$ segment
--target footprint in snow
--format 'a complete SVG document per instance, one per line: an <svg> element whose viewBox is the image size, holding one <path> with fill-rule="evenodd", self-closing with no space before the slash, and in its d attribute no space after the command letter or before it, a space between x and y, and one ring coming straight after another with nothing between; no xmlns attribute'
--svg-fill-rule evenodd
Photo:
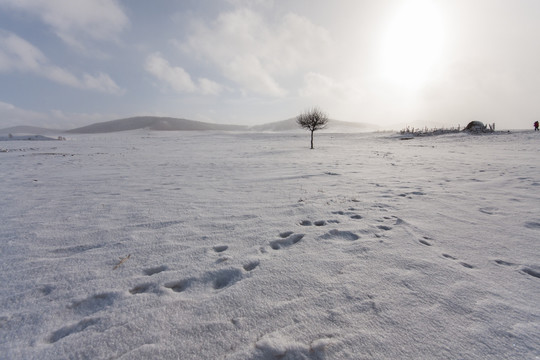
<svg viewBox="0 0 540 360"><path fill-rule="evenodd" d="M142 284L136 285L136 286L129 290L129 292L133 295L145 293L152 293L159 294L162 292L157 283L144 283Z"/></svg>
<svg viewBox="0 0 540 360"><path fill-rule="evenodd" d="M99 317L94 319L84 319L77 323L73 325L63 327L56 331L52 333L50 337L48 338L48 342L52 344L70 335L84 331L88 327L98 324L100 321Z"/></svg>
<svg viewBox="0 0 540 360"><path fill-rule="evenodd" d="M226 245L218 245L213 247L213 250L218 253L222 252L228 249L228 246Z"/></svg>
<svg viewBox="0 0 540 360"><path fill-rule="evenodd" d="M82 300L73 302L72 304L68 306L68 309L71 309L78 314L86 316L97 312L102 310L107 307L112 305L117 297L118 294L110 292L105 292L107 293L102 293L93 295Z"/></svg>
<svg viewBox="0 0 540 360"><path fill-rule="evenodd" d="M341 231L336 229L332 229L334 230L331 230L327 233L321 236L320 238L325 239L340 239L352 241L358 240L360 237L356 234L352 232L348 231Z"/></svg>
<svg viewBox="0 0 540 360"><path fill-rule="evenodd" d="M165 287L170 289L174 292L179 293L185 292L189 288L193 287L195 292L197 290L201 291L210 288L214 290L221 290L229 287L243 279L243 274L241 270L237 269L223 269L223 270L208 272L198 278L189 278L171 282L164 284ZM244 266L245 271L250 271L254 269L258 266L258 262L252 262Z"/></svg>
<svg viewBox="0 0 540 360"><path fill-rule="evenodd" d="M528 267L524 267L520 270L523 272L527 274L536 278L540 278L540 266L532 266Z"/></svg>
<svg viewBox="0 0 540 360"><path fill-rule="evenodd" d="M280 234L281 239L275 240L270 242L269 244L272 249L277 250L278 250L289 247L299 242L306 235L304 234L295 234L287 232L288 233L284 233ZM287 237L283 237L284 234L288 234Z"/></svg>
<svg viewBox="0 0 540 360"><path fill-rule="evenodd" d="M459 264L466 268L470 269L474 269L475 267L472 265L465 262L459 261L458 262ZM453 260L458 260L458 258L448 254L442 254L442 256L448 259Z"/></svg>
<svg viewBox="0 0 540 360"><path fill-rule="evenodd" d="M427 236L424 236L423 239L420 239L419 242L424 245L428 246L432 246L432 243L427 240L433 240L433 239Z"/></svg>
<svg viewBox="0 0 540 360"><path fill-rule="evenodd" d="M539 230L540 228L540 221L534 221L530 222L526 222L524 226L530 229L534 229Z"/></svg>
<svg viewBox="0 0 540 360"><path fill-rule="evenodd" d="M498 259L493 261L499 265L506 266L512 266L516 265L516 264L502 260Z"/></svg>
<svg viewBox="0 0 540 360"><path fill-rule="evenodd" d="M179 293L184 291L191 285L192 281L192 279L182 279L184 280L169 282L163 285L165 286L165 287L170 289L175 292Z"/></svg>
<svg viewBox="0 0 540 360"><path fill-rule="evenodd" d="M256 261L252 261L242 266L244 270L249 272L252 271L259 266L260 262L259 260L254 260Z"/></svg>
<svg viewBox="0 0 540 360"><path fill-rule="evenodd" d="M150 276L167 270L168 268L167 266L163 265L161 266L144 269L144 274L148 276Z"/></svg>
<svg viewBox="0 0 540 360"><path fill-rule="evenodd" d="M492 215L496 213L498 210L498 208L494 207L484 207L479 209L479 211L483 213L488 215Z"/></svg>

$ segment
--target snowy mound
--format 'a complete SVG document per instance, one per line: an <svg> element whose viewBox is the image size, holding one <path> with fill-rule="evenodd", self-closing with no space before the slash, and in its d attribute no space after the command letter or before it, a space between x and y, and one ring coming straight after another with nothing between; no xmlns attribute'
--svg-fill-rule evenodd
<svg viewBox="0 0 540 360"><path fill-rule="evenodd" d="M220 130L241 130L247 128L243 126L227 125L222 125L175 118L147 116L135 117L104 122L94 124L70 130L67 132L72 133L88 134L97 133L104 133L126 131L140 129L145 129L159 131L197 131Z"/></svg>

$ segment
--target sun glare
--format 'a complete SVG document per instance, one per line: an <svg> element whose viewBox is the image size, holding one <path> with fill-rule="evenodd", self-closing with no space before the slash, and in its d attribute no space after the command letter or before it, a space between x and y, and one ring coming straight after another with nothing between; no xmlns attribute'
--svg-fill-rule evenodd
<svg viewBox="0 0 540 360"><path fill-rule="evenodd" d="M431 74L434 66L441 56L443 44L443 27L441 14L432 1L424 0L409 0L398 7L390 20L382 40L381 57L380 63L382 76L389 82L412 90L418 88L424 84Z"/></svg>

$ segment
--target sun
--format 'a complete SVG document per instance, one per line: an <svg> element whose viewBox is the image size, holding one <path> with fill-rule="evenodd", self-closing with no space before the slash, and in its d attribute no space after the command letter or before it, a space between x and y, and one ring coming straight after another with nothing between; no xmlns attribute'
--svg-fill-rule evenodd
<svg viewBox="0 0 540 360"><path fill-rule="evenodd" d="M416 89L422 86L429 78L437 62L441 58L443 46L443 23L441 13L432 1L424 0L408 0L398 7L389 22L381 43L380 71L384 79L394 84L410 89Z"/></svg>

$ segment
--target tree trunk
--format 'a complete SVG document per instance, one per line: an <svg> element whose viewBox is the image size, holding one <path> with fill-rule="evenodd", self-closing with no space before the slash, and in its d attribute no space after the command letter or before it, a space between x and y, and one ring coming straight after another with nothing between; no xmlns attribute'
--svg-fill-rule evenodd
<svg viewBox="0 0 540 360"><path fill-rule="evenodd" d="M311 131L311 149L315 148L313 146L313 135L314 131Z"/></svg>

